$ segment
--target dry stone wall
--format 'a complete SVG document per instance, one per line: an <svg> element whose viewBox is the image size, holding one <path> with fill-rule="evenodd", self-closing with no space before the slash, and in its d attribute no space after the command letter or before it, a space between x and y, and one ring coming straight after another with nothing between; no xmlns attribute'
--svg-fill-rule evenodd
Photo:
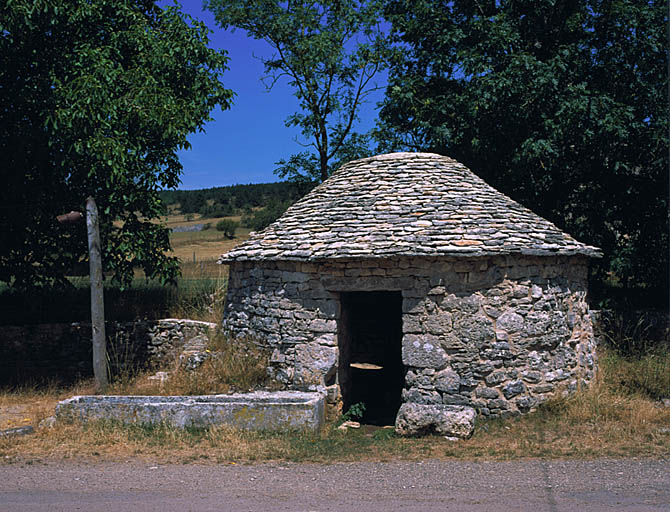
<svg viewBox="0 0 670 512"><path fill-rule="evenodd" d="M420 405L454 405L474 407L483 416L503 417L528 411L558 391L572 391L591 380L595 367L595 343L586 299L587 281L587 259L581 256L569 257L504 256L467 259L421 258L328 260L319 264L287 261L231 262L231 275L222 328L232 334L260 339L273 349L270 372L290 389L311 389L326 385L331 399L337 395L339 296L340 292L394 290L403 292L403 323L402 358L406 371L402 402Z"/></svg>
<svg viewBox="0 0 670 512"><path fill-rule="evenodd" d="M23 383L46 378L71 382L79 376L92 376L91 333L91 324L82 322L57 324L44 324L20 326L3 326L0 330L0 385ZM140 320L132 322L106 322L106 333L108 340L108 351L112 364L159 367L172 362L183 349L187 341L200 336L205 336L218 326L212 323L181 319L163 319L159 320Z"/></svg>

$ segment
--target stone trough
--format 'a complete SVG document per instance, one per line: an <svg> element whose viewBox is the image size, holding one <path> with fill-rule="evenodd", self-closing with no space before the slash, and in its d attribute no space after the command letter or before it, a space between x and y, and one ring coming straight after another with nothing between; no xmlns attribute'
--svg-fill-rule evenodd
<svg viewBox="0 0 670 512"><path fill-rule="evenodd" d="M148 424L163 423L176 427L204 427L223 424L246 430L266 430L270 431L291 430L318 431L324 423L324 395L320 393L289 391L269 392L260 391L251 393L226 395L179 396L76 396L60 402L56 409L56 420L77 420L85 422L96 420L114 420L126 423L141 423Z"/></svg>

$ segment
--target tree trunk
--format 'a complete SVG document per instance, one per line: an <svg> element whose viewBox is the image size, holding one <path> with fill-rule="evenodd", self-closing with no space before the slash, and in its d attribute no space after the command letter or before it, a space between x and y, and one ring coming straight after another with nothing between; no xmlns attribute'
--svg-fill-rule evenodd
<svg viewBox="0 0 670 512"><path fill-rule="evenodd" d="M320 172L321 182L325 181L328 177L328 160L326 151L324 149L324 151L320 153Z"/></svg>
<svg viewBox="0 0 670 512"><path fill-rule="evenodd" d="M102 392L106 391L108 384L105 326L101 254L97 205L93 198L89 196L86 201L86 219L88 239L91 294L91 311L93 358L93 368L97 391Z"/></svg>

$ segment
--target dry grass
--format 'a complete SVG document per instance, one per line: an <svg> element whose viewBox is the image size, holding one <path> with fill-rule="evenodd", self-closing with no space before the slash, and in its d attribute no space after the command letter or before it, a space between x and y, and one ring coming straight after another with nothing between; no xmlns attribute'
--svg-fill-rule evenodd
<svg viewBox="0 0 670 512"><path fill-rule="evenodd" d="M51 385L36 387L15 388L8 390L0 390L0 429L11 428L29 425L37 428L40 422L45 418L52 415L58 402L74 395L83 394L93 394L95 387L94 382L90 380L78 382L75 386L64 388Z"/></svg>
<svg viewBox="0 0 670 512"><path fill-rule="evenodd" d="M249 238L250 229L242 227L237 227L235 238L231 240L225 237L223 233L215 229L216 223L225 219L239 222L242 216L236 216L205 218L198 214L194 215L192 220L185 220L185 214L171 214L160 219L155 219L155 222L162 222L171 229L176 227L191 226L199 224L210 224L210 228L202 231L192 232L173 232L169 235L172 249L171 255L176 256L182 263L182 277L217 277L223 272L227 273L226 266L220 266L215 263L219 256ZM141 276L141 270L136 275Z"/></svg>
<svg viewBox="0 0 670 512"><path fill-rule="evenodd" d="M171 318L182 318L216 323L220 323L223 316L223 312L227 287L227 273L222 272L220 277L190 278L182 278L179 283L180 291L171 302L166 315Z"/></svg>
<svg viewBox="0 0 670 512"><path fill-rule="evenodd" d="M225 237L224 233L216 230L212 228L207 230L195 232L179 232L171 234L171 245L175 250L190 246L197 248L200 246L207 246L207 244L218 244L231 247L238 244L249 237L250 230L245 228L238 228L236 231L236 237L232 240ZM192 254L187 254L187 256L192 256Z"/></svg>
<svg viewBox="0 0 670 512"><path fill-rule="evenodd" d="M260 348L250 339L240 338L234 339L218 333L210 341L206 352L211 356L194 370L189 370L179 361L175 361L170 368L163 368L171 374L163 384L147 378L156 371L145 373L122 373L112 380L108 394L131 395L188 395L221 394L252 391L258 389L272 389L273 383L268 380L266 369L268 365L269 352Z"/></svg>
<svg viewBox="0 0 670 512"><path fill-rule="evenodd" d="M260 348L249 339L233 339L224 335L217 335L210 342L209 349L211 356L195 371L186 370L182 364L170 377L164 386L164 394L191 395L244 392L271 386L271 382L268 381L266 369L269 363L269 352Z"/></svg>
<svg viewBox="0 0 670 512"><path fill-rule="evenodd" d="M182 264L216 261L220 255L228 251L249 237L250 229L238 227L235 238L231 240L225 237L223 233L213 228L217 222L224 219L239 221L241 217L209 218L201 218L191 221L184 221L182 216L168 216L168 227L173 228L179 226L185 226L197 224L211 224L211 229L195 232L183 232L171 233L170 240L174 255L179 258Z"/></svg>
<svg viewBox="0 0 670 512"><path fill-rule="evenodd" d="M655 348L651 349L643 356L621 356L612 350L606 352L601 363L602 373L607 373L603 378L622 393L640 393L655 399L670 398L670 346L661 344Z"/></svg>
<svg viewBox="0 0 670 512"><path fill-rule="evenodd" d="M122 425L106 422L87 425L61 424L51 429L41 429L33 436L11 439L0 439L0 460L7 462L54 458L102 458L116 460L131 457L172 462L244 463L257 461L280 460L325 462L371 460L375 461L405 459L448 458L468 459L475 458L502 460L531 458L670 457L670 411L644 395L627 392L622 388L616 366L618 359L603 355L600 374L588 389L570 398L558 398L541 407L533 414L505 421L499 420L479 423L471 440L452 442L436 436L413 439L397 437L392 430L369 427L343 433L335 429L332 422L319 434L287 433L256 433L240 432L227 427L215 427L204 430L181 430L162 426ZM5 396L0 399L0 404L19 399Z"/></svg>
<svg viewBox="0 0 670 512"><path fill-rule="evenodd" d="M181 268L182 274L181 279L193 279L212 278L226 282L229 274L229 269L228 265L218 264L216 259L211 259L209 260L198 260L195 264L191 261L183 261L181 264Z"/></svg>
<svg viewBox="0 0 670 512"><path fill-rule="evenodd" d="M210 223L213 225L220 220L224 219L228 219L239 222L242 218L241 215L222 217L204 217L200 214L192 214L192 220L186 220L187 214L177 213L171 213L165 217L161 217L160 222L165 221L166 226L172 228L180 226L185 226Z"/></svg>

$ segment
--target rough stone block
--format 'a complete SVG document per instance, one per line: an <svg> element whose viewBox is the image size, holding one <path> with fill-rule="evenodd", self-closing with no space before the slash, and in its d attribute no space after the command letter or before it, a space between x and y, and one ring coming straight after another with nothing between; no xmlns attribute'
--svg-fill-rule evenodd
<svg viewBox="0 0 670 512"><path fill-rule="evenodd" d="M508 408L508 404L506 400L501 398L497 398L499 399L490 400L488 403L488 407L493 410L496 409L502 410L506 410Z"/></svg>
<svg viewBox="0 0 670 512"><path fill-rule="evenodd" d="M545 373L545 378L546 382L550 382L559 381L567 379L570 376L561 369L557 369L557 370L550 372Z"/></svg>
<svg viewBox="0 0 670 512"><path fill-rule="evenodd" d="M477 388L475 393L478 398L492 399L496 399L499 398L499 394L497 390L490 388Z"/></svg>
<svg viewBox="0 0 670 512"><path fill-rule="evenodd" d="M444 394L442 398L442 403L445 405L456 405L471 406L475 405L472 401L470 396L468 396L457 394Z"/></svg>
<svg viewBox="0 0 670 512"><path fill-rule="evenodd" d="M339 317L340 310L339 307L339 302L331 299L323 299L325 300L318 301L315 309L317 313L320 316L328 318L335 318Z"/></svg>
<svg viewBox="0 0 670 512"><path fill-rule="evenodd" d="M428 333L437 335L445 333L452 329L452 315L448 312L437 311L426 318L423 324L424 327Z"/></svg>
<svg viewBox="0 0 670 512"><path fill-rule="evenodd" d="M299 283L309 281L310 275L302 272L283 272L281 278L283 282L288 282Z"/></svg>
<svg viewBox="0 0 670 512"><path fill-rule="evenodd" d="M553 392L556 388L553 384L543 384L532 387L533 392L541 394Z"/></svg>
<svg viewBox="0 0 670 512"><path fill-rule="evenodd" d="M480 379L484 377L494 371L495 367L492 363L486 362L488 363L479 363L472 365L472 371L474 376Z"/></svg>
<svg viewBox="0 0 670 512"><path fill-rule="evenodd" d="M450 369L445 369L436 373L433 378L435 387L437 390L448 393L456 393L459 391L461 382L460 376L454 371Z"/></svg>
<svg viewBox="0 0 670 512"><path fill-rule="evenodd" d="M309 328L312 332L321 333L335 333L337 330L337 324L335 320L331 320L315 319L310 323Z"/></svg>
<svg viewBox="0 0 670 512"><path fill-rule="evenodd" d="M502 389L505 398L509 399L522 393L525 391L525 386L521 380L515 380L505 385Z"/></svg>
<svg viewBox="0 0 670 512"><path fill-rule="evenodd" d="M401 395L403 402L422 404L439 404L442 402L442 398L438 392L434 391L415 388L408 390L403 390Z"/></svg>
<svg viewBox="0 0 670 512"><path fill-rule="evenodd" d="M494 386L503 382L508 379L504 372L500 371L501 372L496 372L489 375L485 378L485 381L488 386Z"/></svg>
<svg viewBox="0 0 670 512"><path fill-rule="evenodd" d="M542 375L540 372L536 371L523 371L522 373L522 377L524 381L531 383L538 383L541 379Z"/></svg>
<svg viewBox="0 0 670 512"><path fill-rule="evenodd" d="M540 286L534 284L531 288L531 297L536 300L542 298L543 294L542 290Z"/></svg>
<svg viewBox="0 0 670 512"><path fill-rule="evenodd" d="M457 297L456 295L450 294L445 297L442 303L442 307L448 310L472 314L476 313L479 309L480 305L480 298L475 295L471 295L464 297Z"/></svg>
<svg viewBox="0 0 670 512"><path fill-rule="evenodd" d="M331 347L309 343L296 345L295 370L294 383L301 386L318 385L323 385L328 376L336 371L337 365L338 351L336 347Z"/></svg>
<svg viewBox="0 0 670 512"><path fill-rule="evenodd" d="M314 341L320 345L337 346L337 335L330 333L326 333L320 335L316 337Z"/></svg>
<svg viewBox="0 0 670 512"><path fill-rule="evenodd" d="M497 320L496 326L500 329L507 331L509 333L519 332L523 328L523 324L524 320L522 316L512 311L505 311Z"/></svg>
<svg viewBox="0 0 670 512"><path fill-rule="evenodd" d="M396 432L402 435L416 435L434 431L436 434L464 439L470 437L474 429L474 423L477 411L470 407L432 404L428 405L409 403L401 404L400 409L396 418Z"/></svg>
<svg viewBox="0 0 670 512"><path fill-rule="evenodd" d="M468 347L466 346L465 341L460 338L456 333L452 332L447 332L439 337L440 341L440 345L446 350L451 351L462 351L467 350Z"/></svg>
<svg viewBox="0 0 670 512"><path fill-rule="evenodd" d="M483 309L488 316L495 319L499 317L502 313L500 310L494 307L489 305L485 305L484 307L483 305Z"/></svg>
<svg viewBox="0 0 670 512"><path fill-rule="evenodd" d="M493 322L488 318L482 314L478 314L473 316L467 315L462 316L456 321L454 321L454 332L464 343L473 345L479 348L493 341L495 337L495 332L493 328Z"/></svg>
<svg viewBox="0 0 670 512"><path fill-rule="evenodd" d="M529 292L529 288L526 286L518 285L520 286L515 286L512 295L513 297L518 299L521 298L525 298L528 296Z"/></svg>
<svg viewBox="0 0 670 512"><path fill-rule="evenodd" d="M538 400L536 398L528 396L524 396L516 400L516 404L519 409L520 410L525 412L536 406L538 404Z"/></svg>
<svg viewBox="0 0 670 512"><path fill-rule="evenodd" d="M402 348L402 360L404 365L415 367L441 369L447 366L448 358L446 353L440 346L439 342L433 336L407 335L403 337Z"/></svg>
<svg viewBox="0 0 670 512"><path fill-rule="evenodd" d="M534 311L527 314L525 318L525 322L522 336L527 337L539 336L545 333L549 330L551 323L551 319L549 313L542 311Z"/></svg>
<svg viewBox="0 0 670 512"><path fill-rule="evenodd" d="M423 332L419 315L413 315L405 314L403 316L402 323L403 333L408 334L417 334Z"/></svg>

